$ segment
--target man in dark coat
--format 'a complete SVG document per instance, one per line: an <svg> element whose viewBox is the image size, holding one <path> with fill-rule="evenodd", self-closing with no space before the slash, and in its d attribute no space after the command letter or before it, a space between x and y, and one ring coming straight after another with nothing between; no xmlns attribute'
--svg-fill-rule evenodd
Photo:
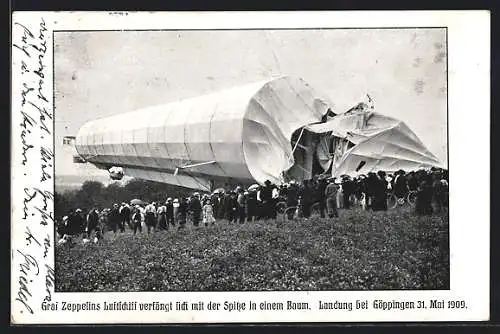
<svg viewBox="0 0 500 334"><path fill-rule="evenodd" d="M179 224L178 229L182 229L185 228L187 216L188 206L186 199L184 196L181 196L177 213L177 217L178 221Z"/></svg>
<svg viewBox="0 0 500 334"><path fill-rule="evenodd" d="M272 219L274 215L275 208L274 207L274 202L272 196L273 186L270 180L266 180L264 186L261 187L260 194L260 199L262 203L263 213L264 218L267 219Z"/></svg>
<svg viewBox="0 0 500 334"><path fill-rule="evenodd" d="M87 238L90 238L93 231L97 228L99 221L99 216L96 208L92 208L89 212L87 216L86 227Z"/></svg>
<svg viewBox="0 0 500 334"><path fill-rule="evenodd" d="M120 229L122 229L122 226L124 231L125 226L127 226L131 227L130 219L131 217L131 211L129 207L129 206L124 203L123 202L121 209L120 210L121 220Z"/></svg>
<svg viewBox="0 0 500 334"><path fill-rule="evenodd" d="M311 210L313 195L313 190L310 183L312 183L308 180L304 180L301 189L300 193L301 203L301 208L302 214L305 219L309 218L311 214Z"/></svg>
<svg viewBox="0 0 500 334"><path fill-rule="evenodd" d="M432 178L422 177L417 191L416 205L415 209L417 214L422 215L428 215L432 213Z"/></svg>
<svg viewBox="0 0 500 334"><path fill-rule="evenodd" d="M299 191L298 187L295 181L291 181L288 187L287 194L287 217L290 221L294 217L298 203Z"/></svg>
<svg viewBox="0 0 500 334"><path fill-rule="evenodd" d="M378 184L378 179L376 174L372 172L369 172L367 177L365 180L365 186L366 196L367 208L371 208L373 210L377 209L376 208L375 197L376 191Z"/></svg>
<svg viewBox="0 0 500 334"><path fill-rule="evenodd" d="M116 233L119 226L120 226L121 220L121 216L119 212L119 209L118 204L113 204L113 206L110 212L109 213L108 219L111 229L114 233Z"/></svg>
<svg viewBox="0 0 500 334"><path fill-rule="evenodd" d="M246 215L247 197L243 189L244 188L238 187L236 193L237 191L237 204L238 202L237 210L237 214L240 225L241 224L245 223Z"/></svg>
<svg viewBox="0 0 500 334"><path fill-rule="evenodd" d="M363 194L366 194L365 185L365 176L363 175L359 175L358 177L353 180L354 184L354 193L358 201L358 202L362 200Z"/></svg>
<svg viewBox="0 0 500 334"><path fill-rule="evenodd" d="M409 189L408 186L408 182L405 174L406 174L404 170L398 170L394 179L394 194L395 194L397 198L405 198L408 194Z"/></svg>
<svg viewBox="0 0 500 334"><path fill-rule="evenodd" d="M192 213L193 225L198 228L201 217L202 211L202 206L200 200L200 194L196 191L191 198L189 205L189 210Z"/></svg>
<svg viewBox="0 0 500 334"><path fill-rule="evenodd" d="M219 218L220 218L218 214L219 212L220 201L219 198L218 194L213 194L209 196L210 202L211 206L212 204L214 218L218 219Z"/></svg>
<svg viewBox="0 0 500 334"><path fill-rule="evenodd" d="M377 173L378 177L375 186L375 196L373 210L376 211L386 211L387 209L387 182L385 178L386 174L382 170Z"/></svg>
<svg viewBox="0 0 500 334"><path fill-rule="evenodd" d="M318 179L317 190L317 196L316 196L319 202L319 207L321 219L322 218L326 217L325 216L326 203L325 190L327 186L327 181L325 176L321 175Z"/></svg>
<svg viewBox="0 0 500 334"><path fill-rule="evenodd" d="M73 213L70 209L67 213L67 215L63 216L61 220L58 220L57 225L57 232L61 238L65 235L68 234L69 234L69 219Z"/></svg>
<svg viewBox="0 0 500 334"><path fill-rule="evenodd" d="M144 211L145 217L145 223L147 230L148 234L150 234L152 230L154 233L157 225L157 211L156 204L157 203L153 202L146 206Z"/></svg>
<svg viewBox="0 0 500 334"><path fill-rule="evenodd" d="M345 175L342 179L342 184L341 182L342 187L343 203L345 209L349 209L350 207L350 197L353 192L353 183L349 176Z"/></svg>
<svg viewBox="0 0 500 334"><path fill-rule="evenodd" d="M134 235L138 232L136 231L139 230L139 232L142 232L142 216L141 211L137 205L136 209L135 207L132 214L132 228Z"/></svg>
<svg viewBox="0 0 500 334"><path fill-rule="evenodd" d="M82 210L78 208L75 211L69 218L69 227L70 235L76 235L74 236L80 235L83 231L85 227L85 222L84 218L82 214Z"/></svg>
<svg viewBox="0 0 500 334"><path fill-rule="evenodd" d="M256 219L257 215L257 192L254 190L250 190L249 192L248 190L247 201L247 220L252 222Z"/></svg>
<svg viewBox="0 0 500 334"><path fill-rule="evenodd" d="M237 218L237 208L238 206L237 199L236 195L234 191L231 191L226 194L224 199L225 209L225 216L229 223L236 222Z"/></svg>
<svg viewBox="0 0 500 334"><path fill-rule="evenodd" d="M433 173L432 177L433 179L432 189L436 212L440 212L443 208L444 204L444 195L445 193L444 184L441 180L441 175L438 173Z"/></svg>
<svg viewBox="0 0 500 334"><path fill-rule="evenodd" d="M411 191L417 191L418 186L418 182L416 174L413 170L406 175L406 176L408 188Z"/></svg>
<svg viewBox="0 0 500 334"><path fill-rule="evenodd" d="M279 200L285 200L287 197L288 193L288 189L286 185L284 184L283 184L279 186Z"/></svg>
<svg viewBox="0 0 500 334"><path fill-rule="evenodd" d="M326 201L329 219L330 218L338 217L337 198L337 194L339 190L340 186L335 183L335 178L331 178L325 189L324 194Z"/></svg>
<svg viewBox="0 0 500 334"><path fill-rule="evenodd" d="M166 213L167 225L171 225L173 226L175 225L174 212L173 202L171 197L169 197L166 202L165 205L166 209Z"/></svg>
<svg viewBox="0 0 500 334"><path fill-rule="evenodd" d="M225 219L226 217L226 205L225 201L226 197L224 193L220 192L220 193L215 194L216 200L218 202L217 209L215 212L216 216L215 218L218 219Z"/></svg>
<svg viewBox="0 0 500 334"><path fill-rule="evenodd" d="M166 214L167 208L166 210L166 205L159 205L157 209L157 218L158 222L157 227L158 225L159 230L167 230L169 225L167 223L167 218Z"/></svg>

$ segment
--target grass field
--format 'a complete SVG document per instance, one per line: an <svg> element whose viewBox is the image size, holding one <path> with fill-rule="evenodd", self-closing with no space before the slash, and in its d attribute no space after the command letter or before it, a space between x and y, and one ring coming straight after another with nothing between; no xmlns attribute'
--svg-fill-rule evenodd
<svg viewBox="0 0 500 334"><path fill-rule="evenodd" d="M387 212L366 212L359 210L341 210L339 218L333 220L314 217L308 220L259 222L240 225L223 221L207 228L163 231L148 235L144 232L140 235L134 236L130 231L120 234L106 233L105 238L97 244L84 244L78 239L73 246L61 245L56 250L56 291L237 291L260 290L375 290L398 289L449 289L448 212L420 218L406 208Z"/></svg>

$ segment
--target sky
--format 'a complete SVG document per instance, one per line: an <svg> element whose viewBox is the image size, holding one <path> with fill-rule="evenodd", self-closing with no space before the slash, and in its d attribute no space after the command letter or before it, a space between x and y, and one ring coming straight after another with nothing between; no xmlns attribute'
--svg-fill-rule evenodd
<svg viewBox="0 0 500 334"><path fill-rule="evenodd" d="M368 92L374 101L376 111L402 120L417 134L430 151L446 165L447 149L447 115L446 34L444 29L318 29L310 30L151 31L81 32L55 32L55 131L56 175L101 175L108 174L89 165L72 164L71 151L62 146L62 137L75 134L86 121L154 105L166 103L219 90L284 75L301 77L320 93L327 95L339 111L344 111L362 100Z"/></svg>

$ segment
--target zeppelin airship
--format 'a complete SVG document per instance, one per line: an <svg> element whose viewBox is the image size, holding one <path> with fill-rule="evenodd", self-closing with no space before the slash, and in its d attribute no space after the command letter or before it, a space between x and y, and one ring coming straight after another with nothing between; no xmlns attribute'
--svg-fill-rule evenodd
<svg viewBox="0 0 500 334"><path fill-rule="evenodd" d="M210 191L222 185L264 183L267 179L278 185L292 180L301 181L319 173L335 176L345 174L353 176L379 170L390 171L437 167L441 167L441 163L424 145L408 126L401 121L375 112L372 101L363 102L344 112L338 112L330 99L316 91L301 78L285 76L266 81L258 82L204 95L93 120L86 123L79 129L75 139L75 162L90 163L101 169L108 170L112 179L120 179L123 175L166 183L204 191Z"/></svg>

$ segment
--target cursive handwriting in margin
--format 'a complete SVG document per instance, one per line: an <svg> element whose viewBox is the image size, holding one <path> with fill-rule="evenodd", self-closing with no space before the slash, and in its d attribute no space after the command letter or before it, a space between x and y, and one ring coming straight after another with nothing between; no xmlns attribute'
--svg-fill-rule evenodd
<svg viewBox="0 0 500 334"><path fill-rule="evenodd" d="M13 73L17 73L17 78L12 87L19 97L19 101L13 101L14 111L19 113L18 122L12 126L18 126L19 145L12 149L19 153L20 160L12 162L23 168L21 172L25 177L23 183L15 184L20 190L18 200L19 221L24 224L24 236L14 236L18 241L13 252L16 267L13 267L13 276L17 278L17 285L14 289L14 301L22 306L20 312L36 313L37 308L32 306L52 299L54 287L54 272L50 255L54 245L53 239L54 215L54 195L52 189L54 156L52 144L52 135L53 107L47 96L51 96L51 75L49 67L49 31L43 17L37 21L13 22Z"/></svg>

